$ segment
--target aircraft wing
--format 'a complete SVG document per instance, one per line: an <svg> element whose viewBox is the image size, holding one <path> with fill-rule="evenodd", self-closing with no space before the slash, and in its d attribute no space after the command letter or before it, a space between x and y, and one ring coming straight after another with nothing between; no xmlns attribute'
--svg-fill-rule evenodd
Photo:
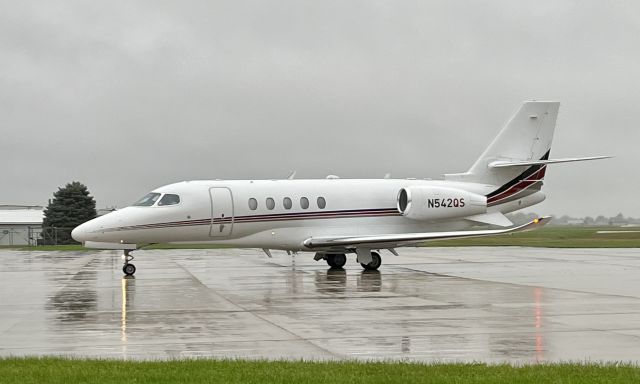
<svg viewBox="0 0 640 384"><path fill-rule="evenodd" d="M390 245L410 245L432 240L452 239L456 238L477 237L504 234L532 230L547 224L551 219L550 215L532 220L531 222L515 227L505 229L491 230L479 230L440 232L415 233L401 234L387 234L363 236L318 237L313 237L306 239L302 244L309 249L325 248L374 248L378 247L383 248Z"/></svg>

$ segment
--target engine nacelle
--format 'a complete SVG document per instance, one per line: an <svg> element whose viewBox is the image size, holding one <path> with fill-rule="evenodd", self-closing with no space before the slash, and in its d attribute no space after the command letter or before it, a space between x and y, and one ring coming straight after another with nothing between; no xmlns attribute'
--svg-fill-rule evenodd
<svg viewBox="0 0 640 384"><path fill-rule="evenodd" d="M398 211L404 216L410 219L417 220L431 220L459 218L486 213L487 209L487 201L486 197L478 194L454 188L421 186L403 188L398 192L397 205Z"/></svg>

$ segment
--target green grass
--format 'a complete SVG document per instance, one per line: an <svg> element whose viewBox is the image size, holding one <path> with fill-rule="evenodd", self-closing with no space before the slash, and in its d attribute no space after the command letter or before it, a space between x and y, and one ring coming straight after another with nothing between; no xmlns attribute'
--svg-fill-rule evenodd
<svg viewBox="0 0 640 384"><path fill-rule="evenodd" d="M598 233L598 231L623 231L624 229L613 227L544 227L531 231L497 236L428 242L425 246L434 247L457 246L516 246L562 248L640 248L640 232L633 232L633 229L629 229L623 233Z"/></svg>
<svg viewBox="0 0 640 384"><path fill-rule="evenodd" d="M509 365L461 364L366 363L350 362L307 362L220 360L185 360L138 362L114 360L89 360L54 358L10 358L0 360L0 380L3 384L54 383L230 383L427 383L628 383L640 381L640 368L634 365L594 364L549 364L527 365L517 367Z"/></svg>
<svg viewBox="0 0 640 384"><path fill-rule="evenodd" d="M0 249L10 249L30 251L77 251L94 252L98 250L84 247L80 244L73 244L71 245L56 245L34 246L0 246ZM225 248L225 246L206 244L156 244L154 245L144 247L144 249L150 250L151 249L212 249Z"/></svg>
<svg viewBox="0 0 640 384"><path fill-rule="evenodd" d="M640 232L635 232L640 230L631 228L626 230L615 227L545 227L532 231L504 235L454 240L445 240L423 243L428 247L477 246L516 246L562 248L640 248ZM96 251L85 248L78 244L76 245L41 246L0 246L2 248L43 251ZM213 249L226 248L224 246L205 244L157 244L152 246L144 247L144 249ZM598 233L598 231L625 231L620 233Z"/></svg>
<svg viewBox="0 0 640 384"><path fill-rule="evenodd" d="M0 249L11 249L31 251L88 251L88 249L79 244L72 245L56 245L34 246L0 246Z"/></svg>

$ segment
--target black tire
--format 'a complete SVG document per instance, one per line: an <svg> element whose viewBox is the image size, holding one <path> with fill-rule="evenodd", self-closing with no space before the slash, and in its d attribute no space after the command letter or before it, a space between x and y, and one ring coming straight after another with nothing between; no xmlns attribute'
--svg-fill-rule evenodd
<svg viewBox="0 0 640 384"><path fill-rule="evenodd" d="M343 268L346 263L347 259L345 254L334 254L333 257L333 264L332 266L336 268Z"/></svg>
<svg viewBox="0 0 640 384"><path fill-rule="evenodd" d="M381 257L378 252L371 252L372 261L368 264L366 264L360 263L362 267L366 270L378 270L381 265L382 262Z"/></svg>
<svg viewBox="0 0 640 384"><path fill-rule="evenodd" d="M123 271L125 275L130 276L134 275L136 271L136 269L135 265L128 263L123 266Z"/></svg>
<svg viewBox="0 0 640 384"><path fill-rule="evenodd" d="M327 254L326 257L327 264L332 268L342 268L346 263L346 255L344 254Z"/></svg>
<svg viewBox="0 0 640 384"><path fill-rule="evenodd" d="M327 254L325 257L325 259L327 263L331 268L335 268L334 259L334 255L332 254Z"/></svg>

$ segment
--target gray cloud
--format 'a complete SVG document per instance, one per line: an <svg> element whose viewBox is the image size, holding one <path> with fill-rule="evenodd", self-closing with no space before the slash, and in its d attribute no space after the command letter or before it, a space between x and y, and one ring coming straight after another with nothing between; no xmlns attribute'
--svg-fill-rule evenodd
<svg viewBox="0 0 640 384"><path fill-rule="evenodd" d="M57 187L75 179L87 184L100 205L125 205L154 187L185 179L284 177L294 168L300 177L323 177L331 172L346 177L380 177L389 171L398 177L434 177L467 169L523 99L556 99L562 102L553 156L612 154L617 158L603 162L554 166L547 176L548 201L534 209L542 213L585 215L623 213L640 217L640 204L636 202L639 131L634 116L640 100L640 5L626 2L562 1L518 2L506 1L280 1L86 2L80 1L0 2L0 161L5 165L1 203L45 203Z"/></svg>

